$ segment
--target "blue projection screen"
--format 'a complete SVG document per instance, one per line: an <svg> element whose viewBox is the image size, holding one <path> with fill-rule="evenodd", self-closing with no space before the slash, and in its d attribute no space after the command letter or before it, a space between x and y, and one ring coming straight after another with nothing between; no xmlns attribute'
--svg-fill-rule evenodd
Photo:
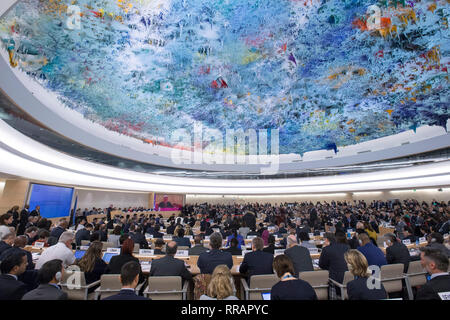
<svg viewBox="0 0 450 320"><path fill-rule="evenodd" d="M41 216L47 218L64 217L70 215L71 204L73 195L73 188L60 187L56 186L43 185L39 184L31 184L31 193L29 202L30 210L34 210L34 209L38 204L40 207Z"/></svg>

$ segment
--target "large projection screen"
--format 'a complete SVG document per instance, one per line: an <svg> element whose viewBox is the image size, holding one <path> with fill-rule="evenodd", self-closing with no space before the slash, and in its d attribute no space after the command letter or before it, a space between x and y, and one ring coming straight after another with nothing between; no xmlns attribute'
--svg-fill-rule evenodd
<svg viewBox="0 0 450 320"><path fill-rule="evenodd" d="M34 210L35 206L40 206L40 212L42 217L49 218L65 217L70 215L71 206L74 189L72 188L38 184L31 184L30 189L30 193L29 200L30 210Z"/></svg>

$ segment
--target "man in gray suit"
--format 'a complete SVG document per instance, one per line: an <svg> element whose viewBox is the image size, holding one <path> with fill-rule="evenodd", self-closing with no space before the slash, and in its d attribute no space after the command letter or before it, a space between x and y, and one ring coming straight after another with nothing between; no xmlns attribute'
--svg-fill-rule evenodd
<svg viewBox="0 0 450 320"><path fill-rule="evenodd" d="M23 296L22 300L67 300L68 298L67 293L61 290L58 284L62 277L64 271L63 264L62 260L55 259L47 262L39 269L38 278L40 285L35 289L29 292Z"/></svg>
<svg viewBox="0 0 450 320"><path fill-rule="evenodd" d="M202 245L202 236L200 235L195 235L194 238L194 247L190 248L189 251L189 255L199 255L204 252L208 250L207 248Z"/></svg>
<svg viewBox="0 0 450 320"><path fill-rule="evenodd" d="M295 235L290 235L287 239L287 248L284 254L286 255L293 261L295 274L296 278L300 272L309 271L314 271L314 269L312 261L309 250L303 246L299 246Z"/></svg>
<svg viewBox="0 0 450 320"><path fill-rule="evenodd" d="M177 251L177 243L174 241L170 241L166 246L166 256L162 258L158 259L152 261L150 273L150 277L155 276L181 276L183 280L192 280L192 275L187 269L183 261L175 258L174 257Z"/></svg>

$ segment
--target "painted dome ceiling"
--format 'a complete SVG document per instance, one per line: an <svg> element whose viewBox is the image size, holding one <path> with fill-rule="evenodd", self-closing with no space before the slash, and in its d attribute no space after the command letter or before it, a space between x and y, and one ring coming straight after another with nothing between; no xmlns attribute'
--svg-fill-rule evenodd
<svg viewBox="0 0 450 320"><path fill-rule="evenodd" d="M191 131L195 123L224 132L228 129L279 129L280 153L302 153L323 149L333 149L399 133L425 125L446 126L449 115L449 84L448 73L450 44L448 22L450 5L448 1L348 0L217 0L27 0L21 1L0 20L0 36L3 50L8 53L11 67L20 69L57 96L62 105L80 113L87 119L119 133L150 143L158 139L163 145L172 146L177 143L172 134L176 129L185 128Z"/></svg>

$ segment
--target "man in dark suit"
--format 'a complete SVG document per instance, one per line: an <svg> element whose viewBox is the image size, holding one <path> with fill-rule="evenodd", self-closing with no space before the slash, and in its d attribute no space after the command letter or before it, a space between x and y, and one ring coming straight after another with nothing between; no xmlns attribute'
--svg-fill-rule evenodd
<svg viewBox="0 0 450 320"><path fill-rule="evenodd" d="M37 227L31 227L27 229L26 228L25 235L27 239L27 245L31 245L40 237L38 236L39 228Z"/></svg>
<svg viewBox="0 0 450 320"><path fill-rule="evenodd" d="M58 226L52 229L51 234L50 232L50 237L54 237L58 241L62 233L64 233L68 225L67 221L64 218L60 220Z"/></svg>
<svg viewBox="0 0 450 320"><path fill-rule="evenodd" d="M158 205L159 208L174 208L174 206L168 201L168 197L169 196L165 195L164 194L163 201L161 201Z"/></svg>
<svg viewBox="0 0 450 320"><path fill-rule="evenodd" d="M113 210L113 205L109 205L111 206L106 209L106 213L107 221L110 221L111 219L111 213Z"/></svg>
<svg viewBox="0 0 450 320"><path fill-rule="evenodd" d="M64 270L63 264L62 260L56 259L45 262L39 270L38 275L39 286L35 289L29 292L23 296L22 300L67 300L68 296L66 292L62 291L58 284L62 278Z"/></svg>
<svg viewBox="0 0 450 320"><path fill-rule="evenodd" d="M191 247L189 250L189 255L199 255L204 252L208 251L208 249L202 245L202 236L200 235L195 235L194 238L194 247Z"/></svg>
<svg viewBox="0 0 450 320"><path fill-rule="evenodd" d="M186 246L190 248L191 247L191 243L189 239L184 237L185 232L183 228L180 228L177 236L173 238L173 242L174 240L176 242L178 246Z"/></svg>
<svg viewBox="0 0 450 320"><path fill-rule="evenodd" d="M26 285L22 282L18 280L18 276L24 273L28 264L26 254L23 252L17 252L5 258L2 262L0 266L1 273L0 278L0 300L19 300L27 293Z"/></svg>
<svg viewBox="0 0 450 320"><path fill-rule="evenodd" d="M16 237L14 241L14 246L4 251L0 256L0 261L4 261L3 260L10 255L22 252L26 254L27 256L27 270L32 270L35 268L35 264L33 262L32 256L31 252L24 250L24 248L27 244L27 238L23 235Z"/></svg>
<svg viewBox="0 0 450 320"><path fill-rule="evenodd" d="M151 265L150 276L181 276L183 280L187 280L188 281L192 279L192 275L187 269L184 263L184 261L174 258L177 251L177 243L174 241L172 241L167 244L166 249L166 256L159 259L153 260Z"/></svg>
<svg viewBox="0 0 450 320"><path fill-rule="evenodd" d="M150 247L149 246L144 234L142 232L142 228L139 226L135 226L137 225L133 224L130 226L130 230L129 235L132 240L140 246L140 249L147 249Z"/></svg>
<svg viewBox="0 0 450 320"><path fill-rule="evenodd" d="M247 212L243 217L243 220L246 224L248 228L252 229L256 229L256 218L254 214L252 212L248 211Z"/></svg>
<svg viewBox="0 0 450 320"><path fill-rule="evenodd" d="M77 247L81 245L81 241L84 240L90 241L91 239L91 233L93 229L93 228L92 224L88 223L87 223L84 228L82 228L76 232L75 237Z"/></svg>
<svg viewBox="0 0 450 320"><path fill-rule="evenodd" d="M24 234L26 227L27 222L28 224L29 212L29 205L25 205L24 209L20 212L19 223L18 229L17 230L17 234L20 235Z"/></svg>
<svg viewBox="0 0 450 320"><path fill-rule="evenodd" d="M40 206L36 206L34 210L30 213L30 216L40 216Z"/></svg>
<svg viewBox="0 0 450 320"><path fill-rule="evenodd" d="M418 300L441 300L438 293L450 291L450 276L448 272L449 264L448 257L439 250L425 247L420 249L421 251L421 261L422 267L424 267L430 275L430 280L418 290L415 299Z"/></svg>
<svg viewBox="0 0 450 320"><path fill-rule="evenodd" d="M310 209L309 213L310 217L309 220L309 224L310 226L314 226L316 221L318 218L318 216L316 208L314 206Z"/></svg>
<svg viewBox="0 0 450 320"><path fill-rule="evenodd" d="M357 220L355 216L349 211L346 211L345 216L345 217L342 221L344 225L345 229L351 229L349 228L355 229L356 227Z"/></svg>
<svg viewBox="0 0 450 320"><path fill-rule="evenodd" d="M393 233L388 233L383 236L387 239L387 246L386 251L386 259L388 264L395 264L400 263L404 264L404 268L403 272L406 274L409 266L409 263L411 259L408 248L401 242L397 238Z"/></svg>
<svg viewBox="0 0 450 320"><path fill-rule="evenodd" d="M294 266L295 276L298 277L299 272L308 271L314 271L314 269L312 261L309 250L307 248L298 245L296 235L291 235L287 237L287 248L284 254L288 256L292 261Z"/></svg>
<svg viewBox="0 0 450 320"><path fill-rule="evenodd" d="M273 255L269 253L263 251L264 245L262 238L257 237L252 240L252 252L245 254L243 261L239 269L239 272L247 277L247 281L250 281L250 278L254 275L273 274L273 269L272 265L273 261Z"/></svg>
<svg viewBox="0 0 450 320"><path fill-rule="evenodd" d="M237 255L241 256L242 254L242 249L241 249L238 247L239 243L237 239L236 238L232 238L230 241L230 247L227 249L225 249L222 251L231 253L233 255Z"/></svg>
<svg viewBox="0 0 450 320"><path fill-rule="evenodd" d="M7 250L11 248L14 243L15 239L15 235L14 233L10 233L4 236L3 237L0 242L0 255Z"/></svg>
<svg viewBox="0 0 450 320"><path fill-rule="evenodd" d="M170 225L168 226L170 227L167 227L166 233L170 235L173 235L174 231L176 227L175 228L175 223L173 220Z"/></svg>
<svg viewBox="0 0 450 320"><path fill-rule="evenodd" d="M157 238L155 242L155 246L154 253L156 255L162 255L166 253L163 251L163 247L165 246L165 241L161 238Z"/></svg>
<svg viewBox="0 0 450 320"><path fill-rule="evenodd" d="M233 266L233 261L231 253L221 251L220 248L221 248L223 239L220 233L213 233L210 237L210 242L211 250L203 253L199 257L197 263L201 273L208 274L212 274L216 266L223 264L227 265L230 270Z"/></svg>
<svg viewBox="0 0 450 320"><path fill-rule="evenodd" d="M331 233L325 233L325 242L319 260L319 267L324 270L328 270L330 278L340 283L343 283L344 273L348 270L344 255L350 248L346 243L345 233L341 232L336 232L336 236Z"/></svg>
<svg viewBox="0 0 450 320"><path fill-rule="evenodd" d="M118 294L110 296L102 300L152 300L141 296L136 295L135 289L139 282L139 276L141 272L140 264L134 261L130 261L122 266L120 275L120 279L122 286L121 290Z"/></svg>
<svg viewBox="0 0 450 320"><path fill-rule="evenodd" d="M163 233L159 232L160 228L160 225L158 224L156 224L154 228L154 232L151 234L153 234L153 238L160 238L162 239L164 235Z"/></svg>

